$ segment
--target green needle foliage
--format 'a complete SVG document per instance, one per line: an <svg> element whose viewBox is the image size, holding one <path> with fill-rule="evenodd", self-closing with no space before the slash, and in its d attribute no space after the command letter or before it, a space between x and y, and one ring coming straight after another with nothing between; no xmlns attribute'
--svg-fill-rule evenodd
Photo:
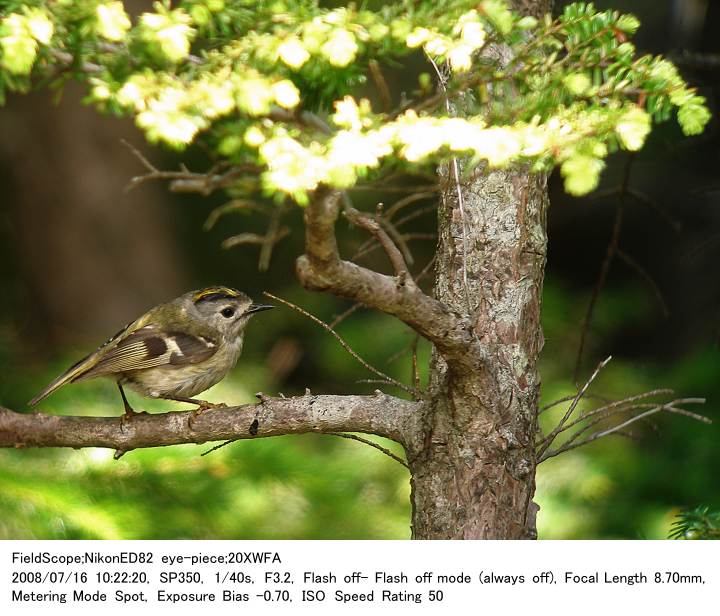
<svg viewBox="0 0 720 616"><path fill-rule="evenodd" d="M706 506L701 506L696 509L682 512L677 515L677 519L673 524L669 534L669 538L674 539L720 539L720 511L712 511Z"/></svg>
<svg viewBox="0 0 720 616"><path fill-rule="evenodd" d="M326 10L313 1L188 0L176 3L160 2L132 23L121 2L101 0L3 1L0 10L0 98L8 91L27 91L35 82L60 87L70 78L88 85L87 102L108 113L131 115L150 141L181 149L200 140L218 161L238 168L234 196L264 195L306 203L309 192L322 185L348 189L367 176L379 177L392 168L432 164L456 154L496 168L524 162L536 171L548 171L559 164L568 192L580 195L595 189L606 155L619 148L632 151L641 149L652 123L667 120L675 109L685 135L700 134L710 117L703 99L687 86L672 64L660 57L639 56L629 39L640 24L635 17L581 3L570 5L558 19L522 17L510 11L503 0L466 1L394 2L374 11L349 6ZM381 112L352 94L365 79L371 62L399 62L420 50L437 66L446 67L442 91L435 93L427 74L421 75L412 97L393 111ZM461 101L463 117L450 117L447 101Z"/></svg>

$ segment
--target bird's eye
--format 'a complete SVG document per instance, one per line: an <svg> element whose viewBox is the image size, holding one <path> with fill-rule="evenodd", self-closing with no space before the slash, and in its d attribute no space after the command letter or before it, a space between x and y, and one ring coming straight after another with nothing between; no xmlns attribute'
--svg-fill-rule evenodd
<svg viewBox="0 0 720 616"><path fill-rule="evenodd" d="M235 313L234 309L229 307L226 307L228 308L224 308L221 312L221 315L226 318L231 318Z"/></svg>

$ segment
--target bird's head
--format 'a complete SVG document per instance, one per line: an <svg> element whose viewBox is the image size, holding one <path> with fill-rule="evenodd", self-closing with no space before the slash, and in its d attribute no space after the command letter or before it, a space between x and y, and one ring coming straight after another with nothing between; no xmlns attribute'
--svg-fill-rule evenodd
<svg viewBox="0 0 720 616"><path fill-rule="evenodd" d="M205 325L220 333L228 340L240 336L251 317L256 313L274 308L272 305L254 303L246 294L231 288L222 286L215 286L192 292L185 296L186 309Z"/></svg>

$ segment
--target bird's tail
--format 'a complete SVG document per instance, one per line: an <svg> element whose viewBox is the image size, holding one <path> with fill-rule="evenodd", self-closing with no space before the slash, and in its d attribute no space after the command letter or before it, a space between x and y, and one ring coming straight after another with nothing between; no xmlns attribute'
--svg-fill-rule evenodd
<svg viewBox="0 0 720 616"><path fill-rule="evenodd" d="M67 383L74 381L81 377L83 373L87 370L88 359L92 358L92 355L81 360L69 368L63 373L56 378L27 403L29 406L33 406Z"/></svg>

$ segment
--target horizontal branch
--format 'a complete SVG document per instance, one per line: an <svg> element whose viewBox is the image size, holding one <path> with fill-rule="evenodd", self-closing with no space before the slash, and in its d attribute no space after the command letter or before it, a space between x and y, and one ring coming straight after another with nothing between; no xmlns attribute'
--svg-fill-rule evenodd
<svg viewBox="0 0 720 616"><path fill-rule="evenodd" d="M377 392L371 396L306 395L292 398L271 398L260 395L260 403L206 410L196 415L193 411L181 411L158 414L142 414L122 423L119 417L58 416L41 413L19 413L0 407L0 447L98 447L111 448L123 452L135 449L190 443L244 439L315 432L322 433L353 432L368 433L389 438L405 445L411 443L415 437L420 416L418 403L407 401Z"/></svg>
<svg viewBox="0 0 720 616"><path fill-rule="evenodd" d="M306 253L297 260L296 267L299 278L305 287L312 290L326 291L355 301L397 317L435 345L438 350L451 364L459 362L471 369L478 369L483 359L481 347L473 332L470 320L452 311L443 303L425 294L409 276L388 276L340 258L335 233L335 227L340 208L341 192L319 189L305 210L306 242Z"/></svg>

